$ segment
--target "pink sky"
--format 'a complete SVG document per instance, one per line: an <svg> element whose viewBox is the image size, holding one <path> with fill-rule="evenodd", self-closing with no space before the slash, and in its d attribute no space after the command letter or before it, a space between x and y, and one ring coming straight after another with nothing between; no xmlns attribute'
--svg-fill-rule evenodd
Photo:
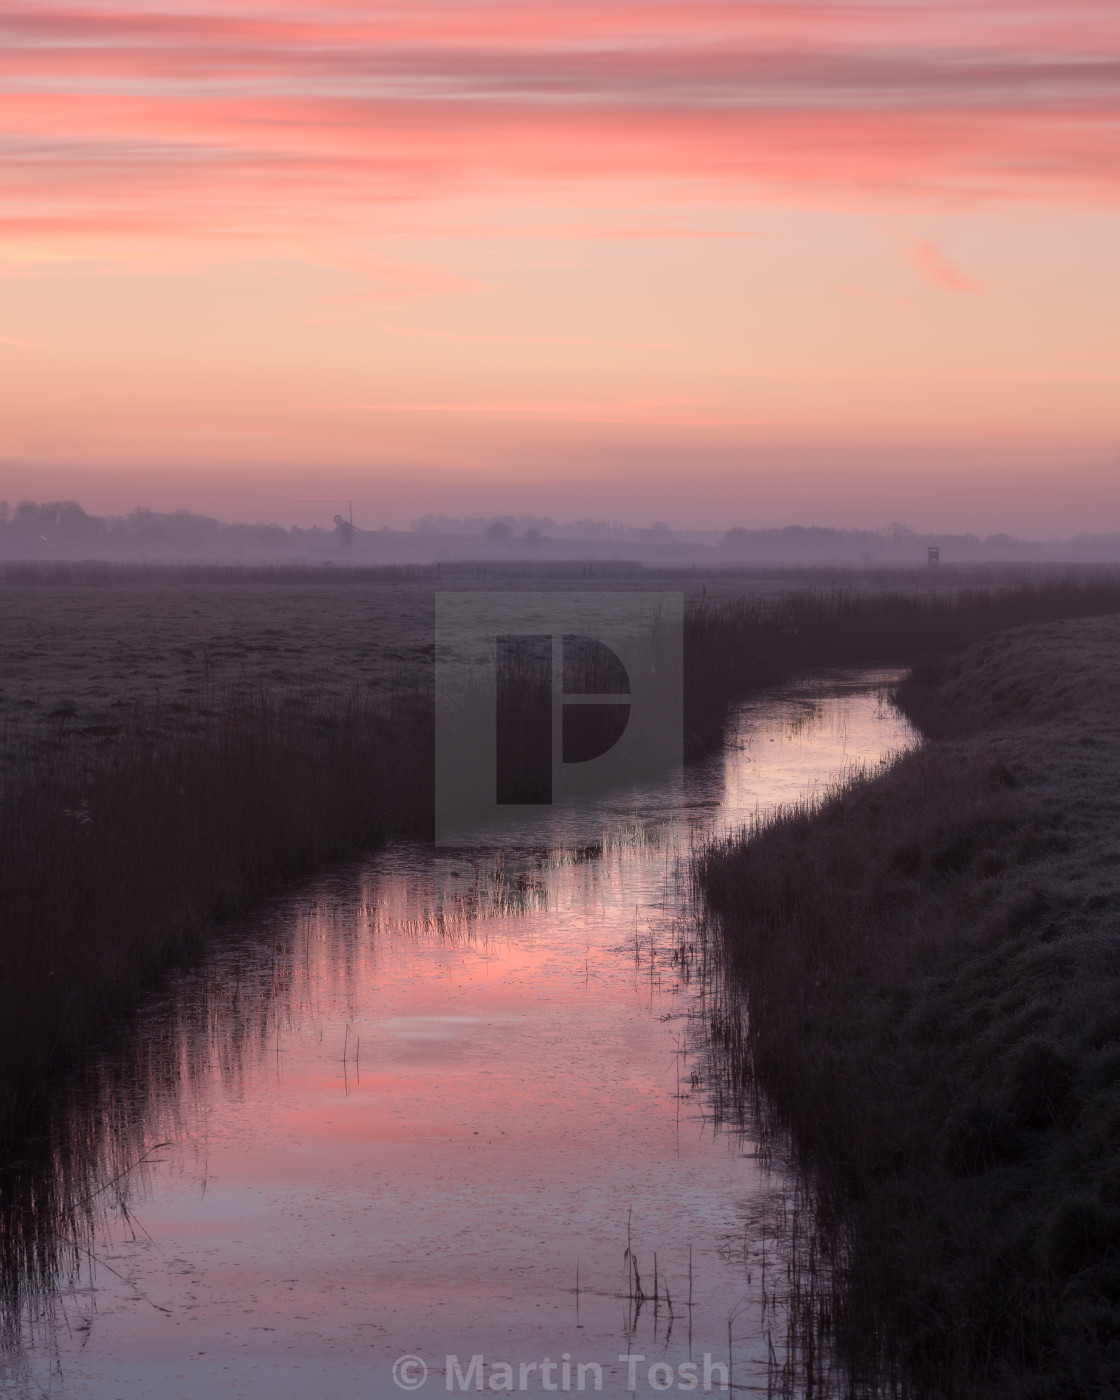
<svg viewBox="0 0 1120 1400"><path fill-rule="evenodd" d="M1120 527L1120 12L1109 4L982 4L520 3L169 3L8 1L0 19L0 497L77 498L91 510L186 506L230 517L311 522L352 498L363 524L403 523L427 510L594 515L705 526L807 522L1048 533Z"/></svg>

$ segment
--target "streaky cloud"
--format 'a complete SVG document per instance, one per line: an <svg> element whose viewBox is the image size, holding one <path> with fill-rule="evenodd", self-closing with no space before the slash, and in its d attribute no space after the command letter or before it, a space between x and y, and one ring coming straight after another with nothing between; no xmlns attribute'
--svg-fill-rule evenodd
<svg viewBox="0 0 1120 1400"><path fill-rule="evenodd" d="M966 7L632 3L457 6L421 0L403 10L370 3L273 6L247 0L176 10L149 3L83 5L10 3L0 15L0 183L6 206L0 237L30 225L71 234L111 226L154 237L169 220L186 236L281 233L325 222L361 227L379 207L543 181L653 181L732 198L751 192L822 201L888 193L923 200L1071 199L1112 203L1120 164L1120 21L1112 5L988 4Z"/></svg>

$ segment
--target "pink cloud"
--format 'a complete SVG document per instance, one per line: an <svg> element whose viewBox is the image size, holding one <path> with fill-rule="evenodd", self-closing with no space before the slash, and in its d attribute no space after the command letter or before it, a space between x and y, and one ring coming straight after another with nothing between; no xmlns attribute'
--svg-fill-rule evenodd
<svg viewBox="0 0 1120 1400"><path fill-rule="evenodd" d="M697 424L715 422L689 399L660 397L656 398L615 400L515 399L461 400L438 402L413 401L397 402L345 402L286 405L282 412L294 414L315 414L458 415L470 417L554 420L558 422L651 425L673 423Z"/></svg>
<svg viewBox="0 0 1120 1400"><path fill-rule="evenodd" d="M0 194L8 211L0 232L240 238L283 235L322 226L367 226L375 211L412 201L540 181L657 181L740 199L747 191L812 201L887 194L927 199L1066 198L1114 202L1120 165L1120 20L1112 4L983 4L967 7L646 3L457 5L431 0L394 8L356 1L284 8L258 0L203 4L177 14L137 0L83 6L16 1L0 13Z"/></svg>
<svg viewBox="0 0 1120 1400"><path fill-rule="evenodd" d="M969 292L979 290L979 285L956 268L937 245L926 239L914 237L909 240L909 250L911 262L928 283L943 290L959 292Z"/></svg>

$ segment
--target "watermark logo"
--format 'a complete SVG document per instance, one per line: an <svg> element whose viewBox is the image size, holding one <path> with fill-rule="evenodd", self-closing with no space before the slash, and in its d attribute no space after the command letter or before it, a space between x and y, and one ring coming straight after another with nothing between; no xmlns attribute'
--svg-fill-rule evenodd
<svg viewBox="0 0 1120 1400"><path fill-rule="evenodd" d="M568 1351L556 1359L547 1356L533 1361L488 1360L480 1353L464 1359L452 1353L444 1357L444 1387L446 1391L507 1392L603 1392L604 1364L593 1361L574 1360ZM706 1353L698 1360L684 1360L675 1365L666 1360L649 1361L641 1354L620 1355L617 1359L628 1392L726 1392L730 1390L729 1367ZM427 1364L418 1356L409 1354L397 1358L392 1367L392 1379L401 1390L418 1390L424 1386L430 1374Z"/></svg>
<svg viewBox="0 0 1120 1400"><path fill-rule="evenodd" d="M448 593L436 594L436 844L535 844L587 838L587 820L632 785L679 775L683 761L683 599L680 593Z"/></svg>
<svg viewBox="0 0 1120 1400"><path fill-rule="evenodd" d="M418 1390L424 1386L428 1378L428 1367L422 1358L413 1354L406 1354L397 1358L392 1367L392 1379L399 1389L409 1391Z"/></svg>

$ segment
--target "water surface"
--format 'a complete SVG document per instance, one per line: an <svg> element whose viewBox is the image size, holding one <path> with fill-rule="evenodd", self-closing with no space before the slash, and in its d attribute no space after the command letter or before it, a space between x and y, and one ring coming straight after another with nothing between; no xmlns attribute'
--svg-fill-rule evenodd
<svg viewBox="0 0 1120 1400"><path fill-rule="evenodd" d="M420 1358L430 1371L419 1395L461 1387L445 1363L481 1355L485 1386L580 1389L578 1363L601 1367L603 1394L649 1394L691 1358L718 1390L726 1366L735 1389L765 1389L768 1366L782 1349L783 1206L788 1176L739 1132L723 1131L703 1080L706 990L699 921L687 875L690 851L914 742L908 723L882 698L887 673L835 674L742 707L727 748L670 788L621 797L604 838L576 850L444 851L403 844L317 882L272 907L144 1013L142 1083L115 1087L105 1065L107 1110L133 1126L107 1151L95 1193L101 1217L73 1275L33 1308L22 1352L7 1373L8 1392L97 1398L305 1400L400 1396L391 1366L403 1354ZM583 1390L595 1393L596 1371L584 1369Z"/></svg>

